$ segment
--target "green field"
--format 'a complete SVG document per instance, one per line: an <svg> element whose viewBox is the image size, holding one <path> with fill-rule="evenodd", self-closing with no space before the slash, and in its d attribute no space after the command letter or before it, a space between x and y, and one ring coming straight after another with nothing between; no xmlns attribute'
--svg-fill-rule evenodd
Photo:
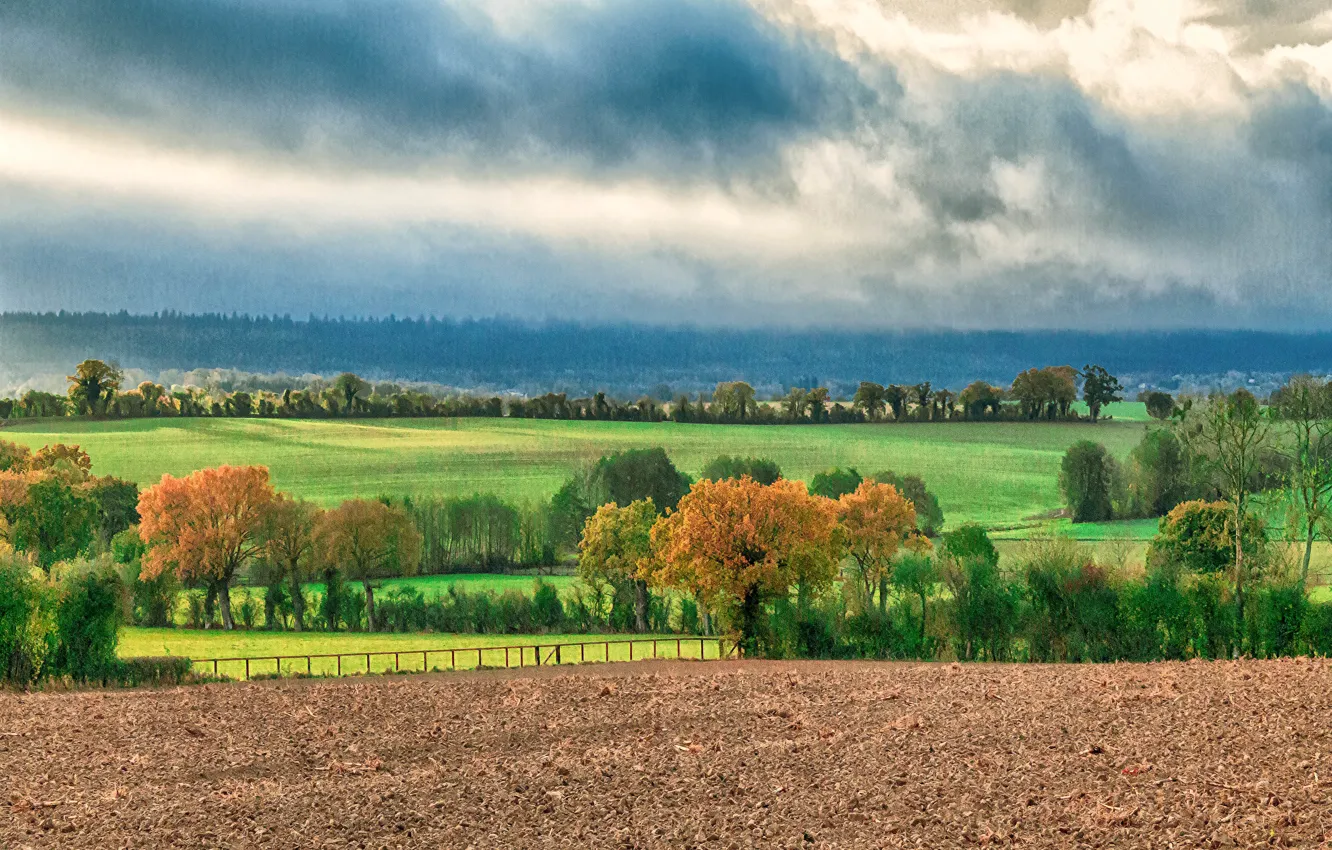
<svg viewBox="0 0 1332 850"><path fill-rule="evenodd" d="M470 593L491 592L497 594L512 590L528 594L532 592L538 576L501 574L468 573L391 578L375 582L375 587L386 589L397 587L415 589L428 598L445 595L452 586ZM569 593L577 582L576 576L565 574L539 576L540 580L553 586L563 595ZM303 585L308 592L323 594L325 586L321 583L308 583Z"/></svg>
<svg viewBox="0 0 1332 850"><path fill-rule="evenodd" d="M1124 403L1123 416L1099 423L938 423L831 426L736 426L490 419L341 421L202 419L138 420L103 422L48 420L6 426L2 436L34 447L57 442L80 444L93 457L95 473L117 475L148 486L167 473L178 475L222 463L267 465L278 488L327 505L352 497L407 494L465 495L485 491L518 502L549 497L576 468L616 449L664 446L681 469L694 475L717 454L766 456L779 462L788 477L805 479L830 466L855 466L864 474L886 469L922 475L937 494L951 524L974 520L996 528L1030 526L1061 506L1057 480L1060 459L1069 445L1082 438L1102 442L1121 459L1137 444L1146 426L1129 418L1141 405Z"/></svg>
<svg viewBox="0 0 1332 850"><path fill-rule="evenodd" d="M376 673L423 669L420 650L432 650L428 657L428 669L475 669L478 665L477 652L448 651L480 647L510 647L507 655L504 649L484 651L480 662L487 667L524 665L536 664L534 646L548 646L558 643L594 643L582 649L562 650L559 660L563 663L594 662L613 661L630 661L630 637L635 641L632 648L634 660L654 657L653 638L659 638L655 651L660 658L699 658L699 638L680 638L677 657L677 637L645 635L505 635L285 632L123 628L117 651L122 658L173 655L197 659L302 656L281 661L283 674L307 672L306 654L401 652L397 659L392 655L371 656L370 670ZM339 671L337 659L311 659L308 668L312 674L333 675ZM342 659L342 674L366 673L367 663L363 656ZM244 662L219 662L218 674L240 678L245 670ZM275 673L276 661L251 662L251 674ZM701 647L705 658L717 658L718 650L716 639L706 639ZM550 648L542 652L543 663L549 663ZM212 672L211 663L195 669Z"/></svg>

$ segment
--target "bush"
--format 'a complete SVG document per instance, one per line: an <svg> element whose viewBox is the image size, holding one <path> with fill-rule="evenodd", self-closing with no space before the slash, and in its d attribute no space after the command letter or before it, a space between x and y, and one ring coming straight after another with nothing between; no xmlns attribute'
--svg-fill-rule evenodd
<svg viewBox="0 0 1332 850"><path fill-rule="evenodd" d="M170 656L162 657L143 657L124 659L117 664L116 679L122 686L133 687L147 685L178 685L190 679L192 665L189 658Z"/></svg>
<svg viewBox="0 0 1332 850"><path fill-rule="evenodd" d="M116 679L119 661L116 654L119 628L123 620L125 590L117 572L108 565L77 566L64 580L56 615L58 644L53 672L59 675L67 675L77 682L108 682Z"/></svg>
<svg viewBox="0 0 1332 850"><path fill-rule="evenodd" d="M1032 541L1025 571L1028 605L1026 618L1028 651L1033 661L1109 661L1119 656L1117 642L1120 630L1118 592L1111 585L1107 572L1091 560L1090 553L1073 541L1063 538Z"/></svg>
<svg viewBox="0 0 1332 850"><path fill-rule="evenodd" d="M547 582L537 579L532 598L532 614L537 624L548 632L557 631L564 625L565 613L557 588Z"/></svg>
<svg viewBox="0 0 1332 850"><path fill-rule="evenodd" d="M0 559L0 681L22 686L32 685L44 674L47 661L56 647L56 626L53 601L46 585L31 575L29 567L18 559Z"/></svg>
<svg viewBox="0 0 1332 850"><path fill-rule="evenodd" d="M1117 463L1103 445L1084 440L1073 444L1064 455L1059 476L1059 485L1074 523L1107 521L1113 518L1115 495L1120 474Z"/></svg>
<svg viewBox="0 0 1332 850"><path fill-rule="evenodd" d="M955 653L962 660L1006 661L1011 657L1014 630L1019 608L1020 591L998 571L997 557L992 561L982 555L974 554L961 559L949 558L945 560L942 573L952 598L949 604L949 614Z"/></svg>

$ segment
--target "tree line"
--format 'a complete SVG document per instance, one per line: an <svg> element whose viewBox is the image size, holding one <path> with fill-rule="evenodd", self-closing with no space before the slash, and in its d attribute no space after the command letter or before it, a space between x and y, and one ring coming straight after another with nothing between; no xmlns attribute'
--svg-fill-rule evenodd
<svg viewBox="0 0 1332 850"><path fill-rule="evenodd" d="M31 389L18 398L0 399L0 419L75 416L103 418L211 417L272 418L504 417L533 419L746 424L829 424L872 422L925 422L1005 420L1040 421L1080 419L1072 405L1081 396L1094 423L1106 404L1122 400L1120 381L1102 367L1089 364L1082 371L1066 366L1027 369L1006 388L975 380L958 393L926 382L910 385L861 382L850 399L835 400L827 387L792 387L785 393L761 401L755 388L745 381L720 382L711 394L645 395L634 401L619 400L601 392L577 399L555 391L532 397L477 396L464 393L438 394L387 382L374 384L349 371L329 381L318 379L303 388L281 391L204 389L190 386L168 387L147 380L127 390L122 370L101 360L85 360L70 377L66 396ZM1154 415L1168 416L1174 401L1164 393L1166 403L1148 407Z"/></svg>

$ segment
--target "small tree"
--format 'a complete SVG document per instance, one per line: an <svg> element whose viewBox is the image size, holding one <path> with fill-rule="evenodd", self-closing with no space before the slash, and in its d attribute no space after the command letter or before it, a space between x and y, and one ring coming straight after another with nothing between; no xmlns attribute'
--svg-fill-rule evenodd
<svg viewBox="0 0 1332 850"><path fill-rule="evenodd" d="M335 379L333 388L337 391L341 401L346 415L350 416L354 413L358 402L363 401L371 392L371 385L353 373L347 372L341 374Z"/></svg>
<svg viewBox="0 0 1332 850"><path fill-rule="evenodd" d="M920 604L920 620L918 638L918 650L922 655L927 652L928 597L942 577L935 559L925 552L909 552L901 558L893 572L892 581L899 590L917 598Z"/></svg>
<svg viewBox="0 0 1332 850"><path fill-rule="evenodd" d="M837 503L838 519L842 529L847 552L855 564L865 600L873 599L877 587L880 611L886 614L888 590L892 574L893 560L903 545L916 550L929 549L928 541L916 533L916 513L911 503L893 485L862 481L853 493L842 495Z"/></svg>
<svg viewBox="0 0 1332 850"><path fill-rule="evenodd" d="M1151 542L1148 552L1148 562L1159 567L1169 566L1193 574L1228 574L1234 571L1236 563L1233 507L1225 501L1209 502L1191 499L1176 506L1158 523L1158 532ZM1240 543L1251 560L1259 557L1265 541L1262 524L1249 514Z"/></svg>
<svg viewBox="0 0 1332 850"><path fill-rule="evenodd" d="M1307 584L1313 546L1319 530L1332 515L1332 386L1306 375L1294 377L1274 395L1272 400L1275 412L1288 426L1289 436L1281 448L1289 466L1286 478L1289 497L1289 520L1304 542L1300 576L1301 588Z"/></svg>
<svg viewBox="0 0 1332 850"><path fill-rule="evenodd" d="M1163 516L1181 502L1187 500L1195 491L1189 459L1185 448L1171 430L1163 428L1147 430L1139 444L1131 453L1131 469L1128 484L1134 510L1141 516L1156 517Z"/></svg>
<svg viewBox="0 0 1332 850"><path fill-rule="evenodd" d="M1119 473L1117 464L1114 459L1102 445L1088 441L1078 441L1068 449L1061 463L1059 483L1074 523L1107 521L1113 517L1114 494Z"/></svg>
<svg viewBox="0 0 1332 850"><path fill-rule="evenodd" d="M317 565L314 556L314 533L320 517L320 510L310 503L279 495L266 516L263 532L266 555L271 565L280 572L281 579L287 582L291 601L295 629L303 632L305 621L305 599L302 585L315 575Z"/></svg>
<svg viewBox="0 0 1332 850"><path fill-rule="evenodd" d="M891 484L911 502L916 512L918 529L926 536L933 538L942 533L945 521L944 514L937 497L929 491L926 484L920 476L914 475L899 476L891 470L885 470L867 477L867 479L884 484Z"/></svg>
<svg viewBox="0 0 1332 850"><path fill-rule="evenodd" d="M656 508L651 499L636 500L623 508L610 503L602 506L586 523L579 549L578 574L583 581L594 588L608 584L618 588L630 583L633 587L635 604L635 630L641 633L648 631L648 581L656 566L651 537L652 528L658 517Z"/></svg>
<svg viewBox="0 0 1332 850"><path fill-rule="evenodd" d="M44 476L28 485L25 499L12 509L12 525L11 534L15 548L33 553L42 567L48 572L56 562L73 558L86 550L94 538L96 526L96 506L84 489L75 487L60 478Z"/></svg>
<svg viewBox="0 0 1332 850"><path fill-rule="evenodd" d="M1088 406L1092 422L1098 421L1101 409L1106 404L1123 400L1119 393L1124 390L1118 379L1099 365L1086 365L1081 374L1083 381L1083 398Z"/></svg>
<svg viewBox="0 0 1332 850"><path fill-rule="evenodd" d="M153 580L165 570L174 570L182 582L203 581L218 593L224 630L234 629L229 588L238 571L263 551L262 532L267 513L276 498L266 466L223 466L198 471L182 479L165 474L160 482L142 493L139 500L140 536L147 547L140 576L146 581Z"/></svg>
<svg viewBox="0 0 1332 850"><path fill-rule="evenodd" d="M872 421L879 421L883 416L886 405L885 390L883 386L872 382L861 382L852 400L854 406L863 411L866 417Z"/></svg>
<svg viewBox="0 0 1332 850"><path fill-rule="evenodd" d="M372 500L350 500L320 516L315 529L315 543L320 561L330 567L342 570L349 579L361 581L365 592L367 626L371 632L377 629L373 580L387 575L406 576L415 574L419 565L421 539L410 517L403 509Z"/></svg>
<svg viewBox="0 0 1332 850"><path fill-rule="evenodd" d="M742 647L751 652L758 650L763 610L772 599L787 598L798 583L815 590L829 586L835 576L842 552L834 502L810 495L801 482L782 480L765 487L750 479L698 482L680 502L678 510L658 520L651 532L660 565L655 578L660 584L688 590L715 608L733 610Z"/></svg>

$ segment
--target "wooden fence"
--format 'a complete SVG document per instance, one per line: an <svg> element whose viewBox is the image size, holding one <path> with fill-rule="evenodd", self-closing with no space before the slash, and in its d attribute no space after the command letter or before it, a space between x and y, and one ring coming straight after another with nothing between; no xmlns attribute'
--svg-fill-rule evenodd
<svg viewBox="0 0 1332 850"><path fill-rule="evenodd" d="M336 675L453 670L504 669L517 667L616 662L655 659L714 660L739 656L738 644L723 638L678 637L607 640L578 642L355 652L191 659L195 669L211 670L212 675L251 678L255 675ZM447 666L440 666L447 655Z"/></svg>

